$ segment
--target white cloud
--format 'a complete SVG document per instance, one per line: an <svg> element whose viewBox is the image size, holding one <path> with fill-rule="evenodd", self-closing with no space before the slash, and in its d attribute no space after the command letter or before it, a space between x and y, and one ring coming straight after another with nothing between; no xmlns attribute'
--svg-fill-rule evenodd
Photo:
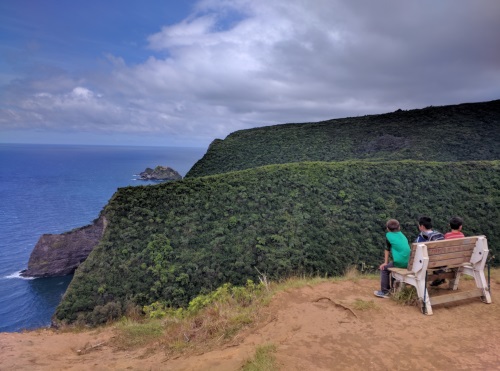
<svg viewBox="0 0 500 371"><path fill-rule="evenodd" d="M111 64L105 74L89 73L79 76L56 73L45 79L28 78L11 84L7 95L8 109L2 110L2 126L19 127L69 127L87 131L149 133L170 137L195 137L207 143L242 128L288 122L302 122L411 108L500 98L500 49L497 38L500 33L500 1L458 2L454 0L398 2L390 1L275 0L205 0L198 3L194 13L175 24L163 26L159 32L148 37L151 56L139 64L130 64L121 56L106 55Z"/></svg>
<svg viewBox="0 0 500 371"><path fill-rule="evenodd" d="M88 89L87 89L83 87L76 87L72 90L71 95L72 97L77 99L84 100L90 100L94 98L94 93Z"/></svg>
<svg viewBox="0 0 500 371"><path fill-rule="evenodd" d="M171 47L186 46L191 46L199 43L200 38L204 38L205 35L211 31L215 23L215 17L211 16L203 16L190 21L186 20L176 25L163 27L161 32L150 36L148 39L151 48L156 50L167 49Z"/></svg>

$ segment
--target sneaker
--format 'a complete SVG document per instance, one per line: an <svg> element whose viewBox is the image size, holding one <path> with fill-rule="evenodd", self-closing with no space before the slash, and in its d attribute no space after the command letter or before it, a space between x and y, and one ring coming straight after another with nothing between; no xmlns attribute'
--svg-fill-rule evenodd
<svg viewBox="0 0 500 371"><path fill-rule="evenodd" d="M446 280L444 279L437 279L435 280L429 284L431 285L429 286L436 287L446 282Z"/></svg>
<svg viewBox="0 0 500 371"><path fill-rule="evenodd" d="M389 293L387 292L380 291L376 290L378 291L374 291L374 295L381 298L389 298Z"/></svg>

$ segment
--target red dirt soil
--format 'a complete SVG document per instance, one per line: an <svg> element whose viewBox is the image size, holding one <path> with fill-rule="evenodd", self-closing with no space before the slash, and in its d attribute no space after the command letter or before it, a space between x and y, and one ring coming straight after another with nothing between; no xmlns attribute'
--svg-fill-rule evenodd
<svg viewBox="0 0 500 371"><path fill-rule="evenodd" d="M257 346L271 344L276 346L277 369L282 370L452 370L500 370L500 279L492 279L491 286L493 304L484 304L477 298L435 306L433 316L424 316L416 306L400 306L393 300L377 298L372 295L378 284L377 280L361 278L350 281L328 282L282 292L274 297L261 322L237 335L230 343L221 348L201 354L168 359L163 351L143 348L126 351L120 350L112 345L113 327L79 333L59 332L47 329L22 333L0 333L0 370L239 370L247 359L253 358ZM375 304L369 309L356 309L358 300ZM474 287L473 281L461 281L465 289Z"/></svg>

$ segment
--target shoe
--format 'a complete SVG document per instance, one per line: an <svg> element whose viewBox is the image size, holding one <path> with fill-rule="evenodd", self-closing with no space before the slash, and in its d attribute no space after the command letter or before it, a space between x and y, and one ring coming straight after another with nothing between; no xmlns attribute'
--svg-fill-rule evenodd
<svg viewBox="0 0 500 371"><path fill-rule="evenodd" d="M444 279L438 279L434 280L434 281L430 283L430 286L435 287L440 285L446 282L446 280Z"/></svg>
<svg viewBox="0 0 500 371"><path fill-rule="evenodd" d="M375 292L374 290L374 295L381 298L389 298L389 293L387 292L386 294L385 292L376 290Z"/></svg>

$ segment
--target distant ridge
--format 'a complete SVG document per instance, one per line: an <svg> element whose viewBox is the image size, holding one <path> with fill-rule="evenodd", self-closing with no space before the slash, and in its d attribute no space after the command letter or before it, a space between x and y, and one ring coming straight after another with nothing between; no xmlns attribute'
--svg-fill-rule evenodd
<svg viewBox="0 0 500 371"><path fill-rule="evenodd" d="M217 139L213 141L205 155L191 169L185 177L195 177L246 169L265 165L307 161L341 161L352 160L385 161L401 160L450 161L495 160L500 159L500 99L488 102L461 104L410 110L406 111L400 110L390 113L329 120L313 123L283 124L238 131L231 134L224 140Z"/></svg>

